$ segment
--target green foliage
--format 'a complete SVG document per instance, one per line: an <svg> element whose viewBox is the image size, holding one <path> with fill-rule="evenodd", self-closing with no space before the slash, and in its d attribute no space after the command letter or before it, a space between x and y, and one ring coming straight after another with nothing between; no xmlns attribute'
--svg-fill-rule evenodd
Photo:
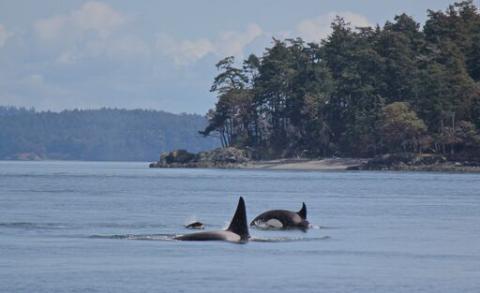
<svg viewBox="0 0 480 293"><path fill-rule="evenodd" d="M383 108L383 118L381 122L381 131L383 140L385 144L389 149L389 151L393 152L401 150L404 151L419 152L420 137L426 132L427 128L423 120L419 119L414 111L412 111L409 104L405 102L395 102L384 107Z"/></svg>
<svg viewBox="0 0 480 293"><path fill-rule="evenodd" d="M182 114L178 115L158 111L103 109L97 110L83 110L63 111L59 113L49 112L39 112L9 107L0 107L0 159L15 159L24 156L54 159L89 160L151 161L157 159L160 152L174 149L183 148L193 151L200 151L216 147L217 143L212 139L205 140L194 130L205 126L207 121L199 115Z"/></svg>
<svg viewBox="0 0 480 293"><path fill-rule="evenodd" d="M273 40L272 45L259 57L252 55L243 63L243 67L235 67L234 57L229 57L216 64L220 72L211 89L218 94L218 103L209 113L209 124L203 134L218 133L225 146L249 147L257 151L261 157L330 155L369 156L392 151L412 151L449 152L478 150L480 146L476 143L480 126L480 13L471 0L453 4L444 12L429 11L423 31L413 18L404 14L397 16L382 27L353 28L341 18L337 17L332 24L332 33L320 43L306 43L301 39Z"/></svg>

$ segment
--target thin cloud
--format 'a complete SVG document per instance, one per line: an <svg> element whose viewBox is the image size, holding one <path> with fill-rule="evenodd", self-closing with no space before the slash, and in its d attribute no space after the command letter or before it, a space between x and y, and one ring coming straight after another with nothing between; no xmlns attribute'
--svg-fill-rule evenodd
<svg viewBox="0 0 480 293"><path fill-rule="evenodd" d="M211 40L207 38L201 38L193 40L178 40L166 34L160 34L157 39L155 48L158 49L161 54L172 58L176 65L183 66L191 64L201 59L210 54L214 54L218 57L230 56L243 57L244 53L244 49L258 38L264 34L263 30L256 24L251 24L243 31L229 31L221 33L217 38Z"/></svg>
<svg viewBox="0 0 480 293"><path fill-rule="evenodd" d="M13 33L7 31L7 30L4 25L0 24L0 48L2 48L6 43L8 39L12 36L13 36Z"/></svg>
<svg viewBox="0 0 480 293"><path fill-rule="evenodd" d="M222 33L220 37L216 42L216 47L219 55L228 56L236 56L241 57L243 56L245 47L246 47L258 38L264 34L261 27L256 24L250 24L244 32L237 32L233 31Z"/></svg>
<svg viewBox="0 0 480 293"><path fill-rule="evenodd" d="M115 10L105 3L94 1L84 3L78 10L75 10L68 14L54 16L52 17L40 20L34 23L34 29L38 37L44 40L54 40L65 37L67 35L75 35L93 32L103 37L107 36L127 22L127 17L120 12Z"/></svg>
<svg viewBox="0 0 480 293"><path fill-rule="evenodd" d="M123 13L102 2L91 1L87 2L77 9L65 14L54 16L36 21L33 26L34 31L41 44L48 44L50 49L59 51L55 61L60 64L67 65L74 64L85 58L92 58L105 57L122 60L127 57L142 57L150 54L150 47L140 38L127 32L127 25L130 19Z"/></svg>
<svg viewBox="0 0 480 293"><path fill-rule="evenodd" d="M304 20L299 23L296 28L297 35L301 37L307 41L314 42L318 42L323 39L324 39L331 33L331 29L330 25L334 20L337 15L343 18L354 27L366 27L371 25L368 19L363 15L348 11L342 12L332 12L325 14L321 15L318 17Z"/></svg>
<svg viewBox="0 0 480 293"><path fill-rule="evenodd" d="M172 58L175 64L183 66L193 63L211 53L215 52L215 45L209 40L205 38L198 39L194 40L177 40L170 36L166 34L160 34L157 39L155 47L164 55Z"/></svg>
<svg viewBox="0 0 480 293"><path fill-rule="evenodd" d="M354 27L361 27L372 26L368 19L363 15L348 11L338 12L333 11L329 13L321 15L315 18L306 19L302 21L292 30L286 30L270 33L264 32L258 24L251 24L243 31L229 31L220 33L216 38L211 39L205 38L201 38L190 40L178 40L167 34L159 34L157 38L155 48L162 54L171 58L177 66L186 66L194 63L211 54L215 55L216 57L233 56L241 58L245 55L245 48L261 37L266 37L265 40L270 36L282 39L296 37L300 37L309 42L318 42L328 36L331 32L331 24L337 15L343 18Z"/></svg>

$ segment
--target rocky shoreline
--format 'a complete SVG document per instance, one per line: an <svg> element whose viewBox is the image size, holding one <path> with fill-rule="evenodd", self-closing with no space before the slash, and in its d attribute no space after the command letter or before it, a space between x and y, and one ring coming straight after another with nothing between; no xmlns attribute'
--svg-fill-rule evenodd
<svg viewBox="0 0 480 293"><path fill-rule="evenodd" d="M218 148L211 151L196 153L191 153L185 150L177 150L170 152L165 152L160 155L160 160L149 165L150 168L241 168L251 161L246 151L231 147L229 148Z"/></svg>
<svg viewBox="0 0 480 293"><path fill-rule="evenodd" d="M347 170L375 170L380 171L384 170L397 171L423 171L446 172L472 172L476 173L480 172L480 162L476 160L453 160L441 155L429 154L400 153L396 154L387 154L375 157L369 160L365 163L361 165L349 168Z"/></svg>
<svg viewBox="0 0 480 293"><path fill-rule="evenodd" d="M392 171L425 171L448 172L480 172L480 162L475 160L465 161L453 161L444 156L428 154L416 154L410 153L388 154L369 159L359 158L333 158L313 159L297 158L270 160L254 160L248 151L230 147L230 148L219 148L211 151L196 153L198 154L190 153L184 150L177 150L170 152L162 153L159 161L150 164L149 168L202 168L249 169L290 170L309 170L316 171L349 170Z"/></svg>

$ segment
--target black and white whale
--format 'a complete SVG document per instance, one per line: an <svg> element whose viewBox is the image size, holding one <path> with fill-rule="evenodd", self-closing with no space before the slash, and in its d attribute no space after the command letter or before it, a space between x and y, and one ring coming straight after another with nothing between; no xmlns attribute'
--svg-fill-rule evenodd
<svg viewBox="0 0 480 293"><path fill-rule="evenodd" d="M307 208L304 202L301 209L297 212L285 210L273 210L267 211L257 216L250 224L251 226L255 226L259 228L268 229L300 229L306 231L309 227L309 223L306 219L307 215Z"/></svg>
<svg viewBox="0 0 480 293"><path fill-rule="evenodd" d="M244 199L240 197L237 208L228 228L226 230L198 232L196 233L180 235L173 238L177 240L190 241L223 241L234 242L238 243L247 242L250 236L249 234L248 225L246 214L246 209Z"/></svg>

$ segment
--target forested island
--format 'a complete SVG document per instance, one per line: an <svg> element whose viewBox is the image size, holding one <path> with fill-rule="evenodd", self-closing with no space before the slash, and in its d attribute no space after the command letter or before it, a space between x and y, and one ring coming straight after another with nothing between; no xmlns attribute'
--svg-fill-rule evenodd
<svg viewBox="0 0 480 293"><path fill-rule="evenodd" d="M323 40L308 43L300 38L276 40L259 56L252 54L242 61L228 56L215 64L219 72L210 89L219 99L206 116L191 114L173 114L160 111L115 109L48 111L39 112L22 108L0 107L0 159L41 159L151 161L157 158L159 153L165 152L153 167L232 167L271 160L285 160L292 164L304 160L330 158L371 159L356 167L352 162L349 167L364 169L401 169L422 170L480 168L480 13L472 0L453 3L444 11L427 11L427 21L422 25L406 14L398 15L384 24L373 27L354 27L338 16L331 25L331 34Z"/></svg>
<svg viewBox="0 0 480 293"><path fill-rule="evenodd" d="M465 1L452 4L446 11L430 11L423 27L410 16L402 13L382 26L354 28L339 17L331 24L332 32L327 38L318 42L307 43L300 38L281 40L273 39L273 43L261 56L251 55L240 64L232 57L228 57L215 64L220 73L215 77L211 90L219 96L215 107L207 113L209 125L200 132L206 137L213 135L219 138L224 148L232 147L246 151L253 160L267 160L283 158L314 158L334 156L364 158L377 158L364 168L387 168L399 163L408 165L412 162L432 163L453 162L480 167L480 13L472 1Z"/></svg>
<svg viewBox="0 0 480 293"><path fill-rule="evenodd" d="M151 161L157 159L159 152L166 151L177 148L185 148L195 152L214 148L218 146L218 142L212 138L205 139L196 131L207 124L207 120L200 115L186 114L173 114L161 111L145 110L102 109L94 110L68 110L60 112L39 112L32 109L9 107L0 107L0 159L40 160L44 159L67 160Z"/></svg>

